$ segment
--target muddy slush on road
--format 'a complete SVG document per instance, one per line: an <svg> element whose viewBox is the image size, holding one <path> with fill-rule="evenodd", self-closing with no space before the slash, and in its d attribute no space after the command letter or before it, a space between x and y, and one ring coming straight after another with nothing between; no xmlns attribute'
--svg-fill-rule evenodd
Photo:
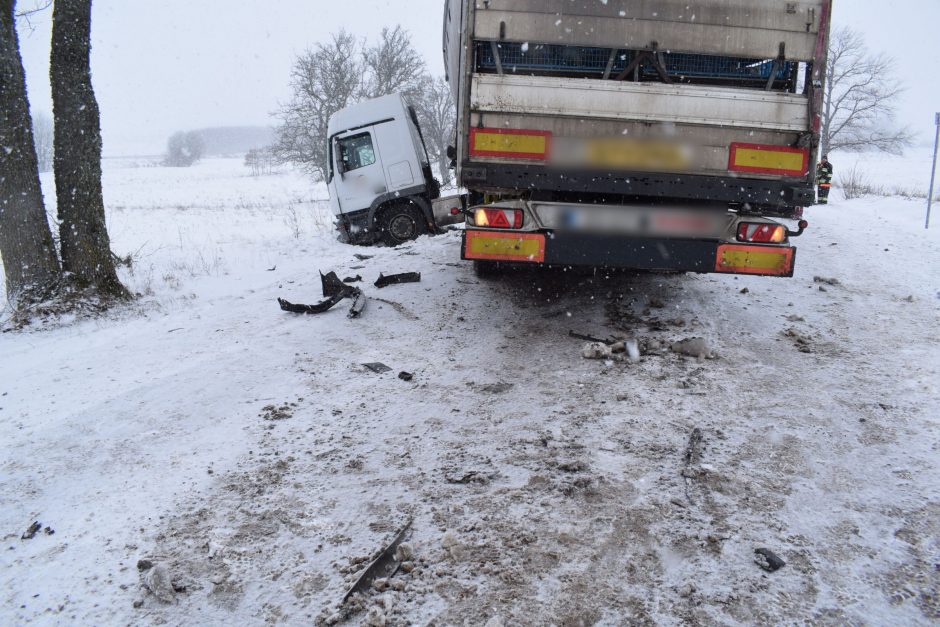
<svg viewBox="0 0 940 627"><path fill-rule="evenodd" d="M898 376L909 355L885 353L873 358L866 336L910 345L909 326L886 330L856 313L875 302L883 310L929 307L886 297L887 286L863 288L848 279L822 292L812 277L796 277L788 290L772 289L756 278L619 273L529 272L491 284L454 270L452 252L460 239L452 235L380 251L369 272L421 251L425 289L401 286L386 291L399 308L378 304L354 334L340 311L331 325L307 317L289 323L316 326L337 358L330 361L301 344L293 361L304 390L278 421L261 416L251 429L258 442L236 471L218 478L216 488L167 521L152 547L187 585L173 608L148 599L147 609L171 623L183 616L214 622L250 609L252 617L276 623L315 620L320 624L456 625L771 624L796 620L829 625L872 623L926 624L938 617L936 546L940 509L936 497L935 423L924 411L937 397L923 386L937 362L902 383ZM339 602L369 564L409 520L405 566L341 606ZM604 338L636 338L643 351L639 362L585 360L571 330ZM695 336L708 341L708 358L672 352L673 343ZM391 372L376 375L359 362L388 362ZM883 389L904 385L909 393L886 400ZM786 563L772 573L760 549ZM415 375L410 383L395 376L405 368Z"/></svg>

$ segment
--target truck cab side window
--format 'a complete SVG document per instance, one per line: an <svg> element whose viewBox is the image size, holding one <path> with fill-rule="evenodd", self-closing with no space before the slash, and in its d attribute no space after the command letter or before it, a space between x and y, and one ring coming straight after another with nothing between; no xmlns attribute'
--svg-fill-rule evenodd
<svg viewBox="0 0 940 627"><path fill-rule="evenodd" d="M362 168L374 164L376 160L371 136L368 132L344 138L338 141L340 159L344 166L346 172Z"/></svg>

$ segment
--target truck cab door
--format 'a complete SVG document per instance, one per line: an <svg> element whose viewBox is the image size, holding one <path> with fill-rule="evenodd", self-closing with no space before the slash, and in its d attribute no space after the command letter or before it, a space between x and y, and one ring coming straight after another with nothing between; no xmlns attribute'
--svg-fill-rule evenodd
<svg viewBox="0 0 940 627"><path fill-rule="evenodd" d="M339 212L348 214L370 208L376 198L386 193L388 188L374 127L368 127L346 133L336 137L332 146L334 174L331 182L339 205Z"/></svg>

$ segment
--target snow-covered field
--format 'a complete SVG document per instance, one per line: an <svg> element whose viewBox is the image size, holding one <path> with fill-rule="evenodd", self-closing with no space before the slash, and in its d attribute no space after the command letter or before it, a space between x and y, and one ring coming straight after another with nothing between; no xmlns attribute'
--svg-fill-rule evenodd
<svg viewBox="0 0 940 627"><path fill-rule="evenodd" d="M0 624L192 625L305 624L330 617L358 570L410 519L414 571L395 575L395 588L374 592L345 624L526 625L718 624L929 625L940 620L940 219L932 232L923 230L923 203L895 198L869 198L807 210L812 227L800 240L794 279L705 276L528 274L481 282L460 259L457 234L427 238L398 249L355 249L333 241L324 191L292 172L252 179L238 160L213 160L186 170L106 164L105 191L114 250L135 257L123 278L142 298L122 311L50 330L0 334ZM364 277L371 300L361 320L347 320L344 304L321 316L298 317L279 311L275 298L311 303L320 299L319 270ZM639 364L583 360L571 330L590 335L636 337L647 350ZM144 591L136 564L143 558L167 568L179 590L168 604ZM716 358L699 361L653 347L697 335L706 338ZM371 284L380 272L421 271L422 282L376 290ZM764 546L782 557L788 565L770 575L754 564L754 550ZM55 532L20 538L34 520ZM382 361L393 369L378 375L361 366ZM895 163L898 172L918 171L921 163Z"/></svg>

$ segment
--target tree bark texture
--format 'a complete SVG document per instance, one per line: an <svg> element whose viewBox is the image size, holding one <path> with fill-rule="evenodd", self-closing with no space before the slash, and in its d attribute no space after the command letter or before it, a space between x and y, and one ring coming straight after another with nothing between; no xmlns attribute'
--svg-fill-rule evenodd
<svg viewBox="0 0 940 627"><path fill-rule="evenodd" d="M99 110L91 81L90 60L91 0L56 0L54 7L51 58L51 76L55 130L55 150L54 165L63 270L70 273L80 286L94 288L102 295L124 297L128 294L117 277L106 224L101 178L101 154L102 148Z"/></svg>
<svg viewBox="0 0 940 627"><path fill-rule="evenodd" d="M14 0L0 0L0 256L3 260L8 298L17 303L36 300L50 295L60 279L60 268L46 214L40 184L24 73L15 25Z"/></svg>

